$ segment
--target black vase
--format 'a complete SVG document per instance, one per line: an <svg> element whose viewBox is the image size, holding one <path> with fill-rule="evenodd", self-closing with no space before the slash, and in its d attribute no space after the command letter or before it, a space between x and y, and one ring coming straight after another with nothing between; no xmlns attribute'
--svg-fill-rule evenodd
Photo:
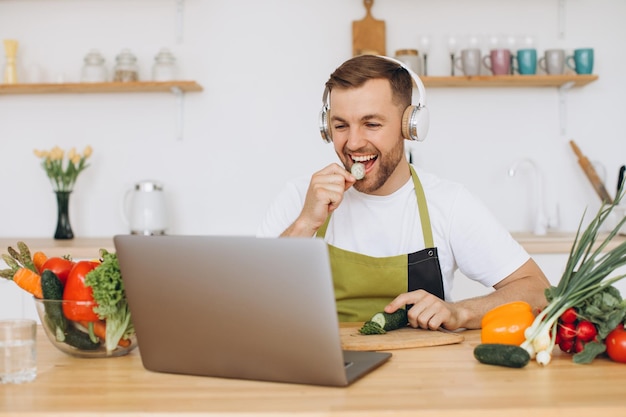
<svg viewBox="0 0 626 417"><path fill-rule="evenodd" d="M56 191L57 207L57 225L54 237L55 239L64 240L73 239L74 237L69 218L69 198L72 191Z"/></svg>

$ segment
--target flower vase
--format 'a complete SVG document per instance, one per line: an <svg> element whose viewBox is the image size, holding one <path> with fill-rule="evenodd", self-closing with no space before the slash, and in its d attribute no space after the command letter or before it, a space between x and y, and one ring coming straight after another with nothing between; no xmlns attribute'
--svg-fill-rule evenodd
<svg viewBox="0 0 626 417"><path fill-rule="evenodd" d="M57 224L56 231L54 237L56 239L64 240L71 239L74 237L70 222L69 215L69 198L72 191L56 191L57 207Z"/></svg>

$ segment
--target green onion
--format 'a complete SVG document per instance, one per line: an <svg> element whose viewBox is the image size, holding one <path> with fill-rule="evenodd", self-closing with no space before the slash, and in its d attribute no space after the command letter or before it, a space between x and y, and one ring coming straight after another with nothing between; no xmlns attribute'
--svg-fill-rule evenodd
<svg viewBox="0 0 626 417"><path fill-rule="evenodd" d="M532 324L525 332L526 340L522 345L537 362L543 365L549 364L551 357L551 353L555 345L558 319L568 308L578 305L585 300L625 277L626 274L606 278L620 267L626 265L626 241L609 251L604 251L607 246L626 222L626 217L620 220L614 228L602 242L596 244L599 230L624 195L621 189L614 202L610 204L603 203L598 212L581 235L582 219L579 226L564 272L557 286L552 286L546 290L546 297L549 303L543 311L537 316Z"/></svg>

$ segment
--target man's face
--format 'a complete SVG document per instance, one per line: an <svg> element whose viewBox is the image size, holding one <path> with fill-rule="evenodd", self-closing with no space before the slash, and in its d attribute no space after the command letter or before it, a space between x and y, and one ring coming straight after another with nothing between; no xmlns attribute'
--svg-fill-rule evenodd
<svg viewBox="0 0 626 417"><path fill-rule="evenodd" d="M354 187L361 192L378 195L387 195L395 191L405 183L404 171L397 169L400 162L405 160L404 151L404 140L401 133L401 121L404 108L393 103L390 85L386 79L371 79L359 88L342 89L334 88L330 96L330 127L335 151L348 171L356 161L363 163L366 169L366 177L355 183Z"/></svg>

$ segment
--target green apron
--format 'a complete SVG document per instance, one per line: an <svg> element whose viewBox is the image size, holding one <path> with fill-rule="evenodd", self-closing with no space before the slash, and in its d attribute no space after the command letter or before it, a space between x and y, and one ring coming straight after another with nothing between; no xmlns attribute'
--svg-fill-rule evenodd
<svg viewBox="0 0 626 417"><path fill-rule="evenodd" d="M329 244L328 246L334 285L335 296L339 320L354 322L369 320L373 314L380 311L399 294L419 289L423 289L443 299L444 295L442 274L434 242L426 200L422 186L412 166L410 168L415 190L426 249L417 252L388 257L373 257L341 249ZM331 215L315 235L324 239Z"/></svg>

